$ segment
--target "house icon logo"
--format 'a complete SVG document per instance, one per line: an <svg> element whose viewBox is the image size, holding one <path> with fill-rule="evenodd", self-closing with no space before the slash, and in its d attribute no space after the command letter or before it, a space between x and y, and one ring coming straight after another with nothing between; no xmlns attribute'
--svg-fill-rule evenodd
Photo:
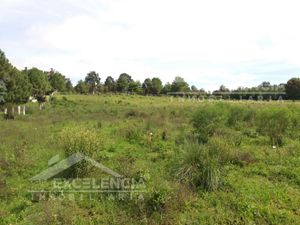
<svg viewBox="0 0 300 225"><path fill-rule="evenodd" d="M29 179L32 181L45 181L50 179L69 168L78 163L84 160L90 163L94 166L98 168L109 175L110 175L116 178L122 178L123 176L107 167L100 163L80 153L75 153L67 158L60 161L59 160L59 155L57 155L52 158L48 161L48 166L50 166L49 168L36 175Z"/></svg>
<svg viewBox="0 0 300 225"><path fill-rule="evenodd" d="M33 201L37 201L51 199L60 199L69 198L69 200L88 198L89 200L99 199L99 195L105 196L109 195L109 197L120 200L124 200L127 198L131 199L135 197L139 199L143 199L143 194L146 190L145 182L143 178L131 178L125 177L100 163L80 153L76 153L60 161L59 155L52 157L48 162L49 168L30 178L33 186L36 185L36 181L43 182L47 182L51 180L52 186L46 188L37 190L33 187L33 190L27 190L31 193ZM57 178L63 171L83 161L87 162L99 169L109 176L93 178Z"/></svg>

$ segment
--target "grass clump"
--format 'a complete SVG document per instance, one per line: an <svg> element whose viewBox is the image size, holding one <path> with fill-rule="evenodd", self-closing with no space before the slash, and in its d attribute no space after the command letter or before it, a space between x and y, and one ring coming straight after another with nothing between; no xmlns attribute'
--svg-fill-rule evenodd
<svg viewBox="0 0 300 225"><path fill-rule="evenodd" d="M194 115L193 114L192 122L196 136L198 137L199 142L204 143L208 142L209 137L213 136L216 130L224 126L225 125L226 117L225 109L223 105L221 104L217 104L215 105L209 105L202 108L198 109Z"/></svg>
<svg viewBox="0 0 300 225"><path fill-rule="evenodd" d="M194 142L187 142L184 146L181 154L179 158L179 162L176 169L176 175L179 180L184 183L187 183L194 188L200 188L207 191L213 191L218 189L220 184L220 166L218 154L211 150L208 146Z"/></svg>
<svg viewBox="0 0 300 225"><path fill-rule="evenodd" d="M258 117L258 128L261 133L267 135L270 139L271 144L274 146L282 146L283 144L283 139L285 134L289 127L291 122L289 113L287 109L283 108L278 108L271 107L273 108L267 108L260 111Z"/></svg>

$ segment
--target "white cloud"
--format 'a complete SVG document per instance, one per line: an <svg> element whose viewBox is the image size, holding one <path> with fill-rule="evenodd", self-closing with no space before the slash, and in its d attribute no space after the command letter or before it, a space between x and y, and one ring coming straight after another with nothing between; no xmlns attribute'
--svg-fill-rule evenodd
<svg viewBox="0 0 300 225"><path fill-rule="evenodd" d="M117 76L123 72L132 74L134 78L142 81L148 76L161 76L165 82L170 81L177 75L185 77L188 81L201 87L211 89L219 86L223 83L230 87L239 86L245 86L266 79L249 71L242 71L236 72L235 66L250 61L287 62L294 68L300 68L299 54L300 50L300 31L297 27L300 16L298 12L300 2L291 0L226 0L197 1L191 0L154 0L150 1L134 0L89 0L84 3L78 0L63 0L58 3L46 3L48 15L55 14L55 10L61 5L66 15L59 20L54 21L47 17L47 21L37 18L27 27L22 42L22 51L28 52L28 57L21 59L15 56L18 66L39 66L45 69L54 67L76 80L83 76L90 70L95 70L104 76L109 75ZM24 5L21 1L0 0L7 7L21 10ZM281 79L276 77L275 81L285 82L292 74L287 74ZM180 66L180 62L190 62L196 62L191 66ZM31 0L26 6L32 4L39 5L42 1ZM10 52L13 58L18 52ZM155 59L155 63L149 63L150 59ZM68 6L75 11L68 11ZM168 66L160 66L166 62Z"/></svg>

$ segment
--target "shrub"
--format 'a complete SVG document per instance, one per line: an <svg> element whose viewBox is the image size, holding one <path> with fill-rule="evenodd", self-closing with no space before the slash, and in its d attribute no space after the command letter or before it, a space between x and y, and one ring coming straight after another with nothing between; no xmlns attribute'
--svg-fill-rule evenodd
<svg viewBox="0 0 300 225"><path fill-rule="evenodd" d="M208 138L212 136L216 130L217 129L224 126L226 118L226 113L225 109L222 104L218 104L216 105L210 105L204 108L200 108L194 115L192 119L194 130L197 136L199 141L202 143L206 143L208 140Z"/></svg>
<svg viewBox="0 0 300 225"><path fill-rule="evenodd" d="M195 188L199 187L207 191L211 191L215 190L219 187L220 181L220 167L218 155L216 152L210 150L207 146L200 144L196 142L187 142L184 146L182 155L179 158L179 162L176 169L176 175L179 180L190 185Z"/></svg>
<svg viewBox="0 0 300 225"><path fill-rule="evenodd" d="M265 109L261 110L258 116L258 128L261 133L267 135L270 139L271 144L274 146L282 146L283 142L283 138L291 122L289 113L286 109L282 108L267 108L269 109Z"/></svg>
<svg viewBox="0 0 300 225"><path fill-rule="evenodd" d="M164 209L167 201L168 200L169 190L165 188L157 188L149 192L148 195L146 198L146 204L147 212L151 214L151 213L156 212L163 212Z"/></svg>
<svg viewBox="0 0 300 225"><path fill-rule="evenodd" d="M229 143L232 141L222 138L224 137L212 137L207 144L206 148L208 148L208 150L211 156L216 158L217 159L219 164L222 165L229 164L227 163L232 163L235 157L236 153L235 149L233 147L234 143Z"/></svg>
<svg viewBox="0 0 300 225"><path fill-rule="evenodd" d="M125 206L129 208L133 209L133 215L137 216L138 219L144 219L140 221L147 221L147 224L171 224L169 223L165 223L166 221L168 203L170 202L173 193L172 188L161 180L158 184L157 180L156 182L151 184L147 184L146 192L139 196L137 200L133 198L128 201Z"/></svg>
<svg viewBox="0 0 300 225"><path fill-rule="evenodd" d="M73 155L75 153L81 153L84 155L92 158L101 148L101 144L100 139L96 132L96 131L87 128L83 126L69 126L64 128L60 134L60 139L64 149L66 157ZM77 177L86 175L90 171L91 167L89 163L85 161L76 164L72 170L72 174Z"/></svg>
<svg viewBox="0 0 300 225"><path fill-rule="evenodd" d="M229 110L227 122L228 126L233 127L239 127L239 124L245 122L249 125L249 123L253 122L255 117L255 111L248 108L244 106L238 106L234 105L229 107Z"/></svg>

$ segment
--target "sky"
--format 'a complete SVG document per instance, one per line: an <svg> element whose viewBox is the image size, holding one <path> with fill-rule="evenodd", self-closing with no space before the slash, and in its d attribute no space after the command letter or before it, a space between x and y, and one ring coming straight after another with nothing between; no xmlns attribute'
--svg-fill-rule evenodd
<svg viewBox="0 0 300 225"><path fill-rule="evenodd" d="M292 77L298 77L300 73L300 31L299 27L300 15L299 11L300 5L300 0L146 0L53 0L49 1L41 0L0 0L0 47L13 64L20 69L27 67L37 67L44 70L54 69L71 78L74 84L85 76L89 71L98 71L103 83L107 76L118 77L121 73L126 72L136 80L143 82L146 77L160 77L164 83L173 81L176 76L181 76L190 84L206 90L216 90L222 84L231 89L241 86L256 86L265 81L269 81L273 84L284 83Z"/></svg>

